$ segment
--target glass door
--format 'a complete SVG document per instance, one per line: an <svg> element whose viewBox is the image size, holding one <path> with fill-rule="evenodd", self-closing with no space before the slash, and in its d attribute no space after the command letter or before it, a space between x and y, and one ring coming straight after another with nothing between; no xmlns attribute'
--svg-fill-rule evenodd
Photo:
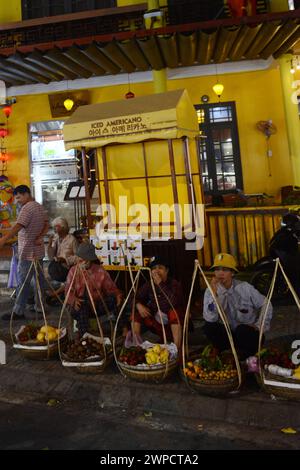
<svg viewBox="0 0 300 470"><path fill-rule="evenodd" d="M31 123L29 126L30 142L31 176L31 182L33 195L37 202L43 205L47 211L50 221L59 216L66 218L68 220L70 227L75 227L74 201L63 201L69 182L77 180L77 163L75 151L73 150L65 151L62 131L63 121L49 121L45 122Z"/></svg>

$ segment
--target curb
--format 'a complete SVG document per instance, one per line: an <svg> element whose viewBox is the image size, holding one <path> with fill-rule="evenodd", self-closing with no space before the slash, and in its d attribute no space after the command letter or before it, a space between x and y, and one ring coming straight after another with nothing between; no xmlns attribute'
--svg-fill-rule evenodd
<svg viewBox="0 0 300 470"><path fill-rule="evenodd" d="M92 376L80 374L74 371L65 370L58 361L32 361L21 358L15 351L9 351L7 365L1 367L0 371L1 375L0 392L4 394L14 393L21 394L33 394L41 399L52 398L64 401L77 403L80 407L91 407L136 410L148 410L152 412L185 419L193 419L213 421L239 425L269 429L280 429L284 427L299 427L300 419L300 410L299 403L280 399L273 400L268 395L261 391L242 391L238 394L222 398L215 398L202 395L192 391L179 378L175 376L162 384L149 384L136 382L122 376L117 370L115 366L108 366L104 373Z"/></svg>

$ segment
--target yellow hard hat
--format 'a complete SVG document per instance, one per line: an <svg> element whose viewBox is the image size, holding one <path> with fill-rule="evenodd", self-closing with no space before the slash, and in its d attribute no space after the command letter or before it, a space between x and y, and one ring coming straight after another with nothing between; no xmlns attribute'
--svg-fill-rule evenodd
<svg viewBox="0 0 300 470"><path fill-rule="evenodd" d="M220 253L215 256L213 266L209 269L213 269L217 267L223 267L232 269L237 272L238 272L236 259L231 254L225 253Z"/></svg>

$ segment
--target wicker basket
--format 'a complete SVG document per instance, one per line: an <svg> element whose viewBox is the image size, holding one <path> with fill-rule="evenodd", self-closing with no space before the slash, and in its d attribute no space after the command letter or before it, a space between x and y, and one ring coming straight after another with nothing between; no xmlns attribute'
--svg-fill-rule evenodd
<svg viewBox="0 0 300 470"><path fill-rule="evenodd" d="M202 394L210 396L224 396L233 391L238 389L239 382L238 380L238 376L231 378L220 380L213 379L211 380L197 379L193 379L185 376L181 368L180 374L187 384L194 390Z"/></svg>
<svg viewBox="0 0 300 470"><path fill-rule="evenodd" d="M258 383L266 393L276 396L284 398L296 400L300 400L300 381L295 379L280 376L272 374L264 370L262 378L260 374L256 374L256 378Z"/></svg>
<svg viewBox="0 0 300 470"><path fill-rule="evenodd" d="M296 400L300 399L300 380L280 376L272 374L266 370L263 370L262 378L258 372L256 375L256 379L261 388L267 393L279 397ZM265 344L266 347L273 347L287 349L285 348L290 347L294 340L298 340L298 335L287 335L275 338L274 338ZM263 368L263 360L261 365Z"/></svg>
<svg viewBox="0 0 300 470"><path fill-rule="evenodd" d="M106 358L98 356L91 358L86 359L85 361L79 362L75 360L70 359L65 353L61 353L62 365L65 367L69 367L70 369L82 374L99 374L103 372L107 366L107 365L111 363L113 359L113 350L111 349L106 352ZM94 339L98 342L102 342L101 337L93 335L89 333L85 333L83 337L90 337ZM106 344L111 344L110 338L104 338Z"/></svg>
<svg viewBox="0 0 300 470"><path fill-rule="evenodd" d="M29 359L38 360L47 360L57 358L58 354L58 340L50 341L49 344L42 344L36 340L32 340L24 342L17 341L20 334L25 326L22 326L16 335L17 343L14 343L13 347L24 357ZM63 328L59 338L60 343L64 344L67 339L67 333L65 328Z"/></svg>
<svg viewBox="0 0 300 470"><path fill-rule="evenodd" d="M167 365L150 365L146 366L141 364L136 366L131 366L124 363L118 361L118 365L125 375L132 379L139 381L148 382L160 382L173 374L177 368L178 363L178 359L174 359L169 361Z"/></svg>
<svg viewBox="0 0 300 470"><path fill-rule="evenodd" d="M103 372L107 366L107 365L111 363L113 358L113 354L111 350L106 356L106 360L103 358L88 360L83 362L79 362L71 361L66 355L62 355L63 360L62 361L62 365L65 367L69 367L70 369L83 374L98 374Z"/></svg>

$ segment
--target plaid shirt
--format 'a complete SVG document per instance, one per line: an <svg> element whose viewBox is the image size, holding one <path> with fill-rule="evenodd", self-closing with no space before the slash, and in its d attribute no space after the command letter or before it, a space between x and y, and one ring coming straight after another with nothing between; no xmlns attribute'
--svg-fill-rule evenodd
<svg viewBox="0 0 300 470"><path fill-rule="evenodd" d="M93 263L89 269L83 271L79 268L71 289L68 299L68 304L73 305L76 298L83 299L86 288L86 281L92 297L95 302L99 300L103 297L108 296L113 294L117 296L121 294L121 292L111 278L108 272L107 272L99 265ZM65 294L66 297L73 279L76 268L76 265L70 269L65 286Z"/></svg>

